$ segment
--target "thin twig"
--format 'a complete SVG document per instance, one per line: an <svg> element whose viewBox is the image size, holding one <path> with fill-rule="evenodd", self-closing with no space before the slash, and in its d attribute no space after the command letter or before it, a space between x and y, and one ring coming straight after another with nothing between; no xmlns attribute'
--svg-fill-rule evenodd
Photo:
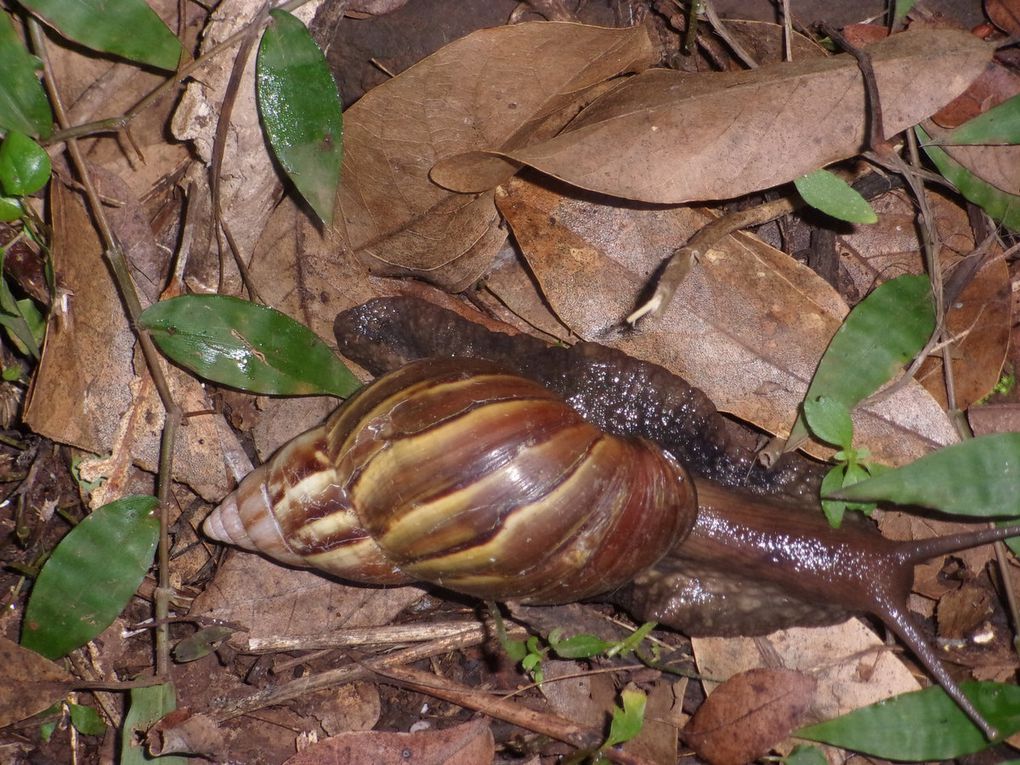
<svg viewBox="0 0 1020 765"><path fill-rule="evenodd" d="M104 253L130 324L140 345L148 369L167 416L164 425L160 463L160 479L161 493L165 495L168 490L163 488L173 477L165 472L176 434L176 425L180 420L180 409L175 402L163 372L159 355L147 331L140 327L138 321L142 310L136 287L123 252L112 230L76 139L70 137L66 142L67 149L84 189L89 208L104 245ZM161 502L159 585L155 600L157 621L164 616L157 630L157 675L165 678L169 665L169 649L167 628L165 619L169 606L168 534L166 519L166 502ZM63 127L67 126L67 118L62 99L54 81L45 38L40 25L32 16L28 18L28 31L36 53L43 62L44 81L57 124Z"/></svg>

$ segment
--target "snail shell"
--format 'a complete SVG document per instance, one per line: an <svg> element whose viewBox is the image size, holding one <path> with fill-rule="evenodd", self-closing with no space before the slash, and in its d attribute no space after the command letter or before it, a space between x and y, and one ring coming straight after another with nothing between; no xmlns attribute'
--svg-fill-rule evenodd
<svg viewBox="0 0 1020 765"><path fill-rule="evenodd" d="M351 581L384 584L424 581L467 594L499 600L517 599L533 603L570 602L615 590L660 559L689 534L696 517L696 494L684 469L667 451L645 440L604 434L544 386L473 358L417 361L378 379L341 407L323 424L284 446L272 459L251 473L209 518L204 529L212 538L262 553L287 564L308 566Z"/></svg>

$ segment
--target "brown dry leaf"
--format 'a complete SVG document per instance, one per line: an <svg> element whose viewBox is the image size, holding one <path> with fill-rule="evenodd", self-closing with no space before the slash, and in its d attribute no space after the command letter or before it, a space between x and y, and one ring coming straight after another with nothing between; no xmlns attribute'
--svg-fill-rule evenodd
<svg viewBox="0 0 1020 765"><path fill-rule="evenodd" d="M994 403L971 407L968 412L968 418L976 436L1000 432L1020 432L1020 404L1012 403Z"/></svg>
<svg viewBox="0 0 1020 765"><path fill-rule="evenodd" d="M454 42L364 96L345 113L343 179L337 196L341 214L335 227L342 245L382 273L419 275L456 292L478 279L505 238L489 192L478 196L455 195L435 185L427 175L436 160L453 153L490 146L518 145L590 88L621 73L641 69L651 64L657 55L645 28L612 29L565 23L539 22L482 30ZM554 131L568 118L569 114L541 128Z"/></svg>
<svg viewBox="0 0 1020 765"><path fill-rule="evenodd" d="M363 586L353 587L338 584L312 572L288 569L256 555L240 553L230 555L218 569L216 577L191 605L190 616L215 619L248 627L248 632L234 634L229 641L241 651L250 651L249 640L327 634L338 628L371 626L389 623L397 613L421 598L423 592L415 587L377 589Z"/></svg>
<svg viewBox="0 0 1020 765"><path fill-rule="evenodd" d="M53 222L53 264L58 294L64 296L61 307L50 315L45 348L24 415L26 423L37 433L96 454L115 452L112 464L122 475L132 462L153 472L158 461L162 409L147 375L139 380L135 378L135 340L102 260L102 246L80 196L59 182L51 184L51 206ZM117 177L93 167L94 178L101 193L122 203L120 207L107 209L111 225L123 243L145 305L158 294L158 272L164 267L136 199ZM173 477L189 485L206 499L219 499L229 488L219 447L219 414L194 418L179 431ZM201 385L193 378L167 366L169 379L178 401L187 412L208 411L212 408ZM133 387L145 395L135 396Z"/></svg>
<svg viewBox="0 0 1020 765"><path fill-rule="evenodd" d="M650 763L677 763L678 745L678 727L676 720L682 714L683 692L686 687L685 683L677 684L666 680L666 675L654 684L647 694L644 722L637 736L624 744L623 750L633 756L638 756Z"/></svg>
<svg viewBox="0 0 1020 765"><path fill-rule="evenodd" d="M1010 285L1008 269L997 244L992 244L987 253L988 258L963 292L947 305L947 327L960 340L952 346L956 407L965 409L988 393L998 381L1008 351L1011 322ZM851 291L862 297L880 283L905 273L924 273L925 267L918 237L915 208L904 192L896 191L883 195L871 203L879 216L879 223L867 226L855 225L836 239L842 268L851 280ZM939 256L945 280L951 280L954 273L973 265L974 239L966 211L948 197L933 191L928 194L941 246ZM916 377L943 407L947 398L941 359L930 356Z"/></svg>
<svg viewBox="0 0 1020 765"><path fill-rule="evenodd" d="M721 681L737 673L763 666L781 667L810 673L819 683L811 718L819 721L834 718L856 709L895 695L919 689L918 682L903 663L874 632L858 619L851 619L840 625L821 628L793 628L758 638L696 638L691 642L702 677ZM706 692L711 694L717 682L705 681Z"/></svg>
<svg viewBox="0 0 1020 765"><path fill-rule="evenodd" d="M941 144L946 153L980 179L1002 191L1014 195L1020 194L1020 145L955 145ZM947 132L930 121L925 128L934 141L948 140Z"/></svg>
<svg viewBox="0 0 1020 765"><path fill-rule="evenodd" d="M684 739L700 756L714 765L743 765L761 757L786 738L805 721L805 716L812 703L817 684L811 676L794 670L774 669L754 669L735 675L718 687L699 709L683 731Z"/></svg>
<svg viewBox="0 0 1020 765"><path fill-rule="evenodd" d="M824 59L808 59L746 71L691 75L667 70L652 70L633 78L587 108L555 138L508 152L491 143L488 151L469 151L436 164L431 177L447 188L477 193L503 182L523 163L578 187L646 202L673 203L733 197L781 184L827 164L860 153L866 138L865 90L856 60L846 54ZM991 59L992 48L969 33L947 29L925 29L896 34L869 47L880 93L886 139L917 123L962 92Z"/></svg>
<svg viewBox="0 0 1020 765"><path fill-rule="evenodd" d="M65 696L75 679L59 665L50 661L34 651L22 647L0 635L0 664L3 668L3 677L0 681L0 728L28 718L44 710Z"/></svg>
<svg viewBox="0 0 1020 765"><path fill-rule="evenodd" d="M546 298L561 320L583 339L601 342L662 365L704 390L719 408L773 433L786 434L821 355L848 310L837 293L816 274L783 253L746 234L729 237L706 254L684 282L662 320L636 334L617 332L622 317L632 310L649 277L669 249L664 236L654 234L655 248L646 249L646 225L672 227L674 242L681 242L712 219L708 212L690 209L652 210L625 208L567 198L515 178L498 201ZM855 412L855 436L880 460L901 465L957 438L944 412L918 384L910 383L892 397Z"/></svg>
<svg viewBox="0 0 1020 765"><path fill-rule="evenodd" d="M324 740L288 759L284 765L378 765L382 763L412 762L416 765L490 765L494 756L494 742L491 730L484 720L479 719L443 730L426 730L413 733L393 733L372 731L342 734Z"/></svg>
<svg viewBox="0 0 1020 765"><path fill-rule="evenodd" d="M547 700L552 711L565 718L585 726L601 728L609 717L616 702L617 694L614 679L609 674L586 672L580 662L556 660L542 661L542 669L545 679L539 690Z"/></svg>
<svg viewBox="0 0 1020 765"><path fill-rule="evenodd" d="M932 120L943 128L952 129L994 107L1020 92L1020 75L993 59L986 67L985 71L959 96L932 116Z"/></svg>

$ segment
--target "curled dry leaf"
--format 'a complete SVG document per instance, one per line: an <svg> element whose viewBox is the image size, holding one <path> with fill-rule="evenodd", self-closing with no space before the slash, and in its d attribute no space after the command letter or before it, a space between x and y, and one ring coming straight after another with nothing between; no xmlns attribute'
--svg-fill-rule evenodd
<svg viewBox="0 0 1020 765"><path fill-rule="evenodd" d="M489 765L494 755L494 741L491 730L484 720L475 720L446 730L425 730L412 733L392 733L372 731L341 734L321 741L288 759L284 765L317 765L321 763L345 763L349 765L374 765L391 762L412 762L418 765Z"/></svg>
<svg viewBox="0 0 1020 765"><path fill-rule="evenodd" d="M816 682L811 676L795 670L777 669L755 669L732 676L712 693L684 729L684 739L700 756L714 765L743 765L764 755L804 723L816 689Z"/></svg>
<svg viewBox="0 0 1020 765"><path fill-rule="evenodd" d="M787 434L820 357L848 310L836 292L811 270L751 235L730 236L705 255L684 282L662 320L636 334L618 332L621 318L631 311L650 276L670 247L660 237L657 248L647 246L650 225L671 227L674 242L683 241L713 218L708 212L686 208L641 210L567 198L516 178L497 199L549 305L583 339L601 342L667 367L704 390L720 408L775 434ZM877 459L901 465L957 438L944 412L917 383L911 382L889 399L860 408L855 416L857 443L870 449Z"/></svg>
<svg viewBox="0 0 1020 765"><path fill-rule="evenodd" d="M454 194L434 184L427 175L435 160L454 153L484 147L516 146L536 134L546 136L557 130L571 114L560 114L592 87L623 72L639 70L651 64L657 55L645 28L611 29L564 23L537 22L478 31L451 44L365 95L345 113L345 152L339 196L340 215L335 229L343 246L366 261L378 273L417 275L456 292L478 278L504 240L490 192L473 197Z"/></svg>
<svg viewBox="0 0 1020 765"><path fill-rule="evenodd" d="M523 164L582 188L621 197L662 204L733 197L786 182L829 163L860 153L866 139L867 111L863 80L856 60L846 54L823 59L808 59L745 71L693 75L660 69L641 74L593 103L554 138L510 151L491 144L488 151L474 150L439 162L431 176L447 188L477 193L503 182ZM968 33L949 29L925 29L894 35L868 47L880 94L886 139L917 123L962 92L991 59L992 48Z"/></svg>

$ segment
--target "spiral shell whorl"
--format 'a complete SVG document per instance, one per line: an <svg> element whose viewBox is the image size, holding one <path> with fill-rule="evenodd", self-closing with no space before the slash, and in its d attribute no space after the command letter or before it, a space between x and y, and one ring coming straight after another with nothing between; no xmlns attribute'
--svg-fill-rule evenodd
<svg viewBox="0 0 1020 765"><path fill-rule="evenodd" d="M461 359L413 363L379 379L334 413L325 424L290 443L237 489L238 504L251 500L271 509L289 551L311 566L352 580L374 582L420 580L481 597L546 603L571 601L613 590L659 559L690 532L696 513L694 489L680 465L650 442L605 435L540 384L506 373L490 363ZM266 488L249 489L252 479Z"/></svg>

